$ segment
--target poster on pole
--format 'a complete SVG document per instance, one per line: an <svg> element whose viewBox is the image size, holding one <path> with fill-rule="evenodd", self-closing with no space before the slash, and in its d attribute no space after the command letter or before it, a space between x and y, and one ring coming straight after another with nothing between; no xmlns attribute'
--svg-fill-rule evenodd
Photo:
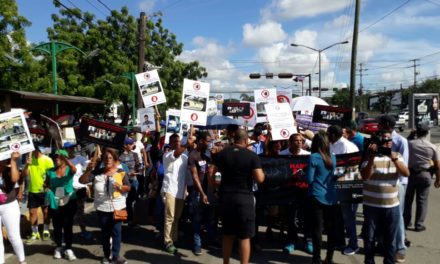
<svg viewBox="0 0 440 264"><path fill-rule="evenodd" d="M0 114L0 160L10 159L11 153L16 151L23 154L33 151L34 147L31 135L24 116L23 111L13 111Z"/></svg>
<svg viewBox="0 0 440 264"><path fill-rule="evenodd" d="M412 94L410 99L409 106L410 106L409 111L410 114L409 119L409 128L416 128L419 123L427 123L431 126L438 126L439 98L439 94L435 93L427 93L425 94Z"/></svg>
<svg viewBox="0 0 440 264"><path fill-rule="evenodd" d="M148 72L140 73L135 75L138 85L144 104L146 108L166 102L166 98L163 89L157 70L147 71Z"/></svg>
<svg viewBox="0 0 440 264"><path fill-rule="evenodd" d="M182 94L181 117L181 122L201 126L206 126L207 118L207 106L209 95L210 85L207 83L186 79L184 79L183 91Z"/></svg>
<svg viewBox="0 0 440 264"><path fill-rule="evenodd" d="M239 116L237 119L243 123L245 127L254 127L256 124L256 118L257 114L256 110L256 106L255 102L240 101L242 102L240 103L245 103L249 104L249 115L245 116Z"/></svg>
<svg viewBox="0 0 440 264"><path fill-rule="evenodd" d="M155 110L152 106L147 108L139 108L137 111L138 120L139 120L142 133L143 132L147 132L154 131L155 129Z"/></svg>
<svg viewBox="0 0 440 264"><path fill-rule="evenodd" d="M277 90L277 99L278 103L289 103L292 110L293 106L292 93L290 90Z"/></svg>
<svg viewBox="0 0 440 264"><path fill-rule="evenodd" d="M276 104L277 102L277 96L275 87L270 89L263 89L255 90L254 92L255 104L256 102L257 117L256 121L257 123L264 122L268 122L264 105L267 104Z"/></svg>
<svg viewBox="0 0 440 264"><path fill-rule="evenodd" d="M281 103L276 104L265 104L264 106L267 113L267 118L268 118L272 133L272 140L285 140L289 139L290 135L297 133L297 130L294 124L295 124L291 109L289 103Z"/></svg>

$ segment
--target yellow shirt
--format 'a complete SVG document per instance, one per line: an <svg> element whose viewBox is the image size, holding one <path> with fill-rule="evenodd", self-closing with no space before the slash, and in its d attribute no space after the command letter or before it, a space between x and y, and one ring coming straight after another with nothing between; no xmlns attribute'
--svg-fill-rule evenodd
<svg viewBox="0 0 440 264"><path fill-rule="evenodd" d="M42 156L38 158L32 157L32 163L28 166L29 170L29 177L30 181L29 182L28 191L31 193L40 193L44 192L44 184L46 176L46 171L49 169L54 167L54 165L52 159L45 155L42 155Z"/></svg>

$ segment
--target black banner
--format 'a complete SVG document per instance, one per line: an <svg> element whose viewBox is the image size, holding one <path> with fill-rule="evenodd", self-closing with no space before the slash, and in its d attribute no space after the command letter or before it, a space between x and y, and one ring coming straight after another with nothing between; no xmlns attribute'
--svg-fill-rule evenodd
<svg viewBox="0 0 440 264"><path fill-rule="evenodd" d="M223 102L222 115L225 116L249 116L250 114L250 104L248 103L227 102L226 102L224 104Z"/></svg>
<svg viewBox="0 0 440 264"><path fill-rule="evenodd" d="M81 120L79 137L82 143L89 142L95 143L100 145L117 149L122 149L127 132L125 128L109 123L83 117Z"/></svg>
<svg viewBox="0 0 440 264"><path fill-rule="evenodd" d="M321 105L315 105L314 111L313 114L313 120L311 120L315 123L323 123L331 125L338 125L340 126L349 125L352 119L352 110L348 108L343 108L331 106Z"/></svg>
<svg viewBox="0 0 440 264"><path fill-rule="evenodd" d="M302 155L298 156L281 156L275 157L259 156L266 178L263 184L259 186L259 190L256 195L259 204L279 204L295 202L305 197L302 196L306 195L308 186L305 177L309 159L309 155ZM337 163L335 173L336 200L340 203L357 203L361 202L361 198L363 185L358 168L362 159L362 151L357 153L343 154L336 156Z"/></svg>

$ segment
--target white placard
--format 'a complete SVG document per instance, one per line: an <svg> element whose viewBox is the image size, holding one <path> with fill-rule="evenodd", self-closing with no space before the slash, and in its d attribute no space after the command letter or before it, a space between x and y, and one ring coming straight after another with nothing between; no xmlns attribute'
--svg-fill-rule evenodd
<svg viewBox="0 0 440 264"><path fill-rule="evenodd" d="M31 136L24 116L23 111L14 110L14 111L0 114L0 160L4 160L10 158L12 152L18 151L22 154L28 153L35 150Z"/></svg>
<svg viewBox="0 0 440 264"><path fill-rule="evenodd" d="M166 102L166 98L163 89L157 70L147 71L148 72L140 73L135 75L138 85L144 104L146 108Z"/></svg>
<svg viewBox="0 0 440 264"><path fill-rule="evenodd" d="M256 122L257 113L256 112L256 105L254 102L242 101L240 102L243 103L249 103L250 107L250 112L249 116L240 116L236 118L241 121L242 121L243 125L248 126L255 126Z"/></svg>
<svg viewBox="0 0 440 264"><path fill-rule="evenodd" d="M218 114L217 105L216 101L214 100L208 100L207 107L207 115L209 116L213 116Z"/></svg>
<svg viewBox="0 0 440 264"><path fill-rule="evenodd" d="M176 109L170 109L166 111L166 127L165 144L169 144L169 137L173 134L175 133L180 135L181 137L182 135L182 125L180 119L181 111Z"/></svg>
<svg viewBox="0 0 440 264"><path fill-rule="evenodd" d="M292 110L293 105L292 94L290 90L277 90L277 102L280 103L289 103Z"/></svg>
<svg viewBox="0 0 440 264"><path fill-rule="evenodd" d="M294 120L291 109L289 103L280 103L276 104L268 104L264 105L271 128L272 140L288 140L291 134L297 133L297 129L294 125Z"/></svg>
<svg viewBox="0 0 440 264"><path fill-rule="evenodd" d="M141 108L137 110L137 115L140 127L142 132L147 132L154 131L155 129L155 110L152 106L148 108Z"/></svg>
<svg viewBox="0 0 440 264"><path fill-rule="evenodd" d="M184 79L183 91L182 94L181 117L181 122L194 125L205 126L207 121L207 103L209 96L210 84L208 83L186 79Z"/></svg>
<svg viewBox="0 0 440 264"><path fill-rule="evenodd" d="M275 87L270 89L263 89L255 90L254 93L254 98L256 105L257 115L256 122L259 123L264 122L268 122L264 105L267 104L276 104L277 102L277 96Z"/></svg>

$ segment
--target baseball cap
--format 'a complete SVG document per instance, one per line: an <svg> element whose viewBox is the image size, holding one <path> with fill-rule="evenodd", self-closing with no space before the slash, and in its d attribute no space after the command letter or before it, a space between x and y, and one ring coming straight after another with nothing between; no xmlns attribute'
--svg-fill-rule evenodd
<svg viewBox="0 0 440 264"><path fill-rule="evenodd" d="M66 142L63 144L63 148L71 148L76 146L76 144L71 142Z"/></svg>
<svg viewBox="0 0 440 264"><path fill-rule="evenodd" d="M125 146L126 145L134 144L136 142L131 138L127 137L124 142Z"/></svg>
<svg viewBox="0 0 440 264"><path fill-rule="evenodd" d="M59 149L55 151L54 155L56 155L63 156L67 158L68 156L68 154L66 150L62 149Z"/></svg>

